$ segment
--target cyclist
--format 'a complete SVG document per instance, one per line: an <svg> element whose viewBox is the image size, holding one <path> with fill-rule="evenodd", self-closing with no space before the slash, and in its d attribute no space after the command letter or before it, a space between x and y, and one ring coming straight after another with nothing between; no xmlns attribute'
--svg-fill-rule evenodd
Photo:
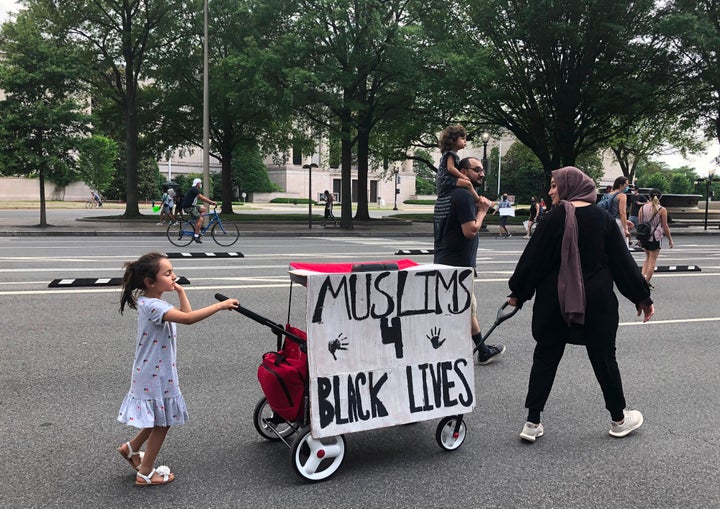
<svg viewBox="0 0 720 509"><path fill-rule="evenodd" d="M204 206L198 204L198 200L200 200L211 205L215 206L216 202L201 194L200 189L202 186L202 181L199 177L193 180L192 186L185 195L183 202L183 210L190 217L189 221L195 220L193 240L197 243L202 243L200 239L200 230L203 223L203 219L202 215L206 210Z"/></svg>
<svg viewBox="0 0 720 509"><path fill-rule="evenodd" d="M103 205L100 197L99 194L93 191L91 191L92 201L92 203L95 203L98 207L102 207L102 205Z"/></svg>

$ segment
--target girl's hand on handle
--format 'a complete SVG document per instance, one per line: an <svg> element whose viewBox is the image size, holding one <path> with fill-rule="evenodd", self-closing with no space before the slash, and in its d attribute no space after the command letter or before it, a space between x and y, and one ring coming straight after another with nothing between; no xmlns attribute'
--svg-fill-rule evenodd
<svg viewBox="0 0 720 509"><path fill-rule="evenodd" d="M508 304L513 307L518 307L518 302L516 297L509 297L507 300Z"/></svg>
<svg viewBox="0 0 720 509"><path fill-rule="evenodd" d="M239 305L239 300L231 298L222 301L218 303L218 304L222 310L233 310L238 308L240 304Z"/></svg>

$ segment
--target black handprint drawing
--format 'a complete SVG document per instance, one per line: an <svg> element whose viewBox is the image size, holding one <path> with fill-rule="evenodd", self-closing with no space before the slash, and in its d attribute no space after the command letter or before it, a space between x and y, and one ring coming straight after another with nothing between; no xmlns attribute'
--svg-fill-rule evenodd
<svg viewBox="0 0 720 509"><path fill-rule="evenodd" d="M332 355L334 360L337 360L337 356L334 354L338 350L348 350L347 346L348 343L342 333L340 333L337 338L332 341L328 341L328 349Z"/></svg>
<svg viewBox="0 0 720 509"><path fill-rule="evenodd" d="M439 349L446 340L446 338L440 339L441 328L434 327L430 332L430 334L426 335L426 338L429 339L434 349Z"/></svg>

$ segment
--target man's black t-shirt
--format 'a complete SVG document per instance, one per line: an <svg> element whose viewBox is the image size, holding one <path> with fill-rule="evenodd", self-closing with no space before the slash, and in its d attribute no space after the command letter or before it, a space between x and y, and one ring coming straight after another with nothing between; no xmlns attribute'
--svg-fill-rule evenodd
<svg viewBox="0 0 720 509"><path fill-rule="evenodd" d="M448 194L437 198L434 214L434 263L460 267L475 267L476 263L478 244L478 235L469 240L462 232L462 224L476 219L477 209L475 202L470 192L463 188L455 188Z"/></svg>
<svg viewBox="0 0 720 509"><path fill-rule="evenodd" d="M197 197L200 193L200 189L193 185L185 195L183 200L182 207L187 208L197 205Z"/></svg>

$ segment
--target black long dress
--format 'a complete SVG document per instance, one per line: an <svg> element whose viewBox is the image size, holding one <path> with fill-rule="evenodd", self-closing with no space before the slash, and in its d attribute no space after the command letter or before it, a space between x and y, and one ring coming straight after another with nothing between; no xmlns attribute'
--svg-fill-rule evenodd
<svg viewBox="0 0 720 509"><path fill-rule="evenodd" d="M512 295L522 302L532 299L535 293L532 323L532 335L538 341L563 341L575 344L584 344L609 341L614 342L619 320L618 301L613 290L613 281L621 294L636 305L640 303L651 304L649 287L636 263L629 252L614 220L604 211L593 205L583 207L575 207L575 211L578 227L578 244L586 295L586 312L584 325L567 326L560 312L557 288L562 240L564 231L565 207L555 207L545 215L523 253L509 282Z"/></svg>

